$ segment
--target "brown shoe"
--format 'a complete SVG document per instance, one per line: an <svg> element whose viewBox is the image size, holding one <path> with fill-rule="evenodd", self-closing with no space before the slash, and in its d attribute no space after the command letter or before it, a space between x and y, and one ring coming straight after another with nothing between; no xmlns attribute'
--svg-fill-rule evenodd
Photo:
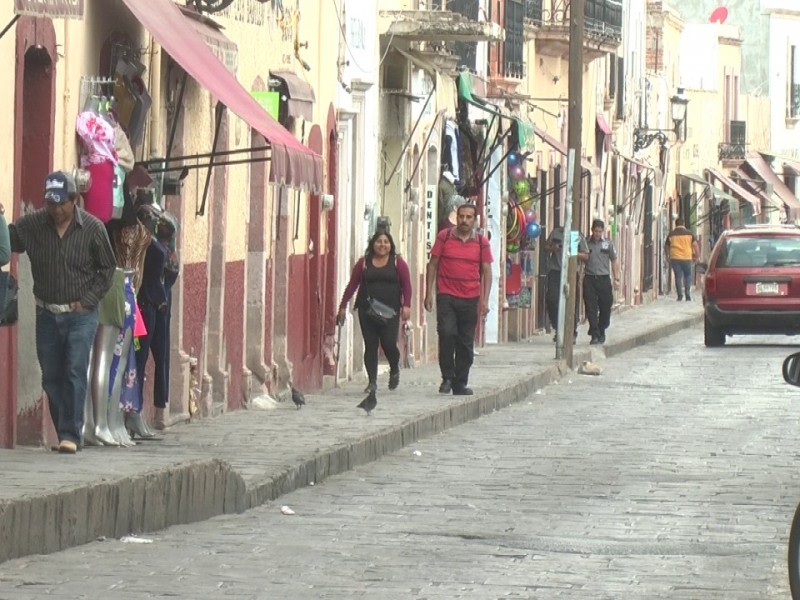
<svg viewBox="0 0 800 600"><path fill-rule="evenodd" d="M64 454L74 454L77 452L78 448L76 443L69 440L61 440L58 447L58 452Z"/></svg>
<svg viewBox="0 0 800 600"><path fill-rule="evenodd" d="M153 425L155 429L161 431L166 428L165 415L166 409L162 408L156 408L153 421Z"/></svg>

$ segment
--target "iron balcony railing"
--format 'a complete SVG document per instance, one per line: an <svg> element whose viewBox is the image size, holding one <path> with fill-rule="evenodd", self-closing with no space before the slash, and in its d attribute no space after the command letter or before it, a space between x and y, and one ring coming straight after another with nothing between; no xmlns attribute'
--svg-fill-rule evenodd
<svg viewBox="0 0 800 600"><path fill-rule="evenodd" d="M747 152L747 144L739 142L724 142L719 144L718 156L720 161L731 160L744 160Z"/></svg>
<svg viewBox="0 0 800 600"><path fill-rule="evenodd" d="M585 0L585 27L586 35L606 38L616 41L622 41L622 2L618 0ZM538 27L569 27L570 11L570 0L525 0L525 15L528 22Z"/></svg>

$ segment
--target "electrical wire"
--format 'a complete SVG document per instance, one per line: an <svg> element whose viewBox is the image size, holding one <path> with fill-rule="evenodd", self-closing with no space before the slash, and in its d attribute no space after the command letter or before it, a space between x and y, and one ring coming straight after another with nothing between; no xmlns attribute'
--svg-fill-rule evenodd
<svg viewBox="0 0 800 600"><path fill-rule="evenodd" d="M358 62L355 57L355 54L347 41L347 36L344 25L341 18L339 6L337 0L333 0L336 16L345 46L346 47L354 65L361 71L366 74L373 74L376 70L368 70L363 68ZM395 35L396 34L392 33L386 49L376 68L380 68L388 54L389 50L392 46L392 42Z"/></svg>

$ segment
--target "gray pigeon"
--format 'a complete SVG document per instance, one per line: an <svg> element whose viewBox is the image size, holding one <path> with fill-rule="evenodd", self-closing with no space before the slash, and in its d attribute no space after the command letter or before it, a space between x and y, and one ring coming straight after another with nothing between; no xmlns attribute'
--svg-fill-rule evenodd
<svg viewBox="0 0 800 600"><path fill-rule="evenodd" d="M292 400L296 406L298 410L306 404L304 396L302 392L292 386L291 389L292 396Z"/></svg>
<svg viewBox="0 0 800 600"><path fill-rule="evenodd" d="M369 416L372 410L374 410L377 405L377 400L375 391L371 391L357 406L357 408L361 408L365 410L366 414Z"/></svg>

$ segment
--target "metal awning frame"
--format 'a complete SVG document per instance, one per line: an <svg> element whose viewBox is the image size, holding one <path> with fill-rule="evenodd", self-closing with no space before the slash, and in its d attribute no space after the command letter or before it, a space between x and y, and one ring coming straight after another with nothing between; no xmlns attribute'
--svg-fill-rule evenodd
<svg viewBox="0 0 800 600"><path fill-rule="evenodd" d="M15 14L6 26L0 32L0 39L14 26L19 19L21 15L19 14Z"/></svg>
<svg viewBox="0 0 800 600"><path fill-rule="evenodd" d="M406 151L410 145L414 135L435 92L437 88L435 78L434 78L432 87L426 98L425 103L422 108L402 148L391 172L388 178L384 180L384 187L388 186L396 174L402 161Z"/></svg>
<svg viewBox="0 0 800 600"><path fill-rule="evenodd" d="M168 154L163 158L158 158L137 162L136 164L144 167L150 174L174 172L181 172L180 179L184 179L190 170L207 168L204 187L200 206L196 211L196 216L204 216L206 207L212 172L213 168L241 164L250 164L271 161L271 155L257 157L251 155L257 152L263 152L272 149L269 145L222 151L217 150L222 120L226 107L220 103L218 103L214 135L211 152L173 157ZM222 160L216 160L220 157L230 157L230 159ZM250 156L247 158L238 158L246 154ZM197 161L193 164L185 164L192 161ZM173 147L170 143L168 148Z"/></svg>

